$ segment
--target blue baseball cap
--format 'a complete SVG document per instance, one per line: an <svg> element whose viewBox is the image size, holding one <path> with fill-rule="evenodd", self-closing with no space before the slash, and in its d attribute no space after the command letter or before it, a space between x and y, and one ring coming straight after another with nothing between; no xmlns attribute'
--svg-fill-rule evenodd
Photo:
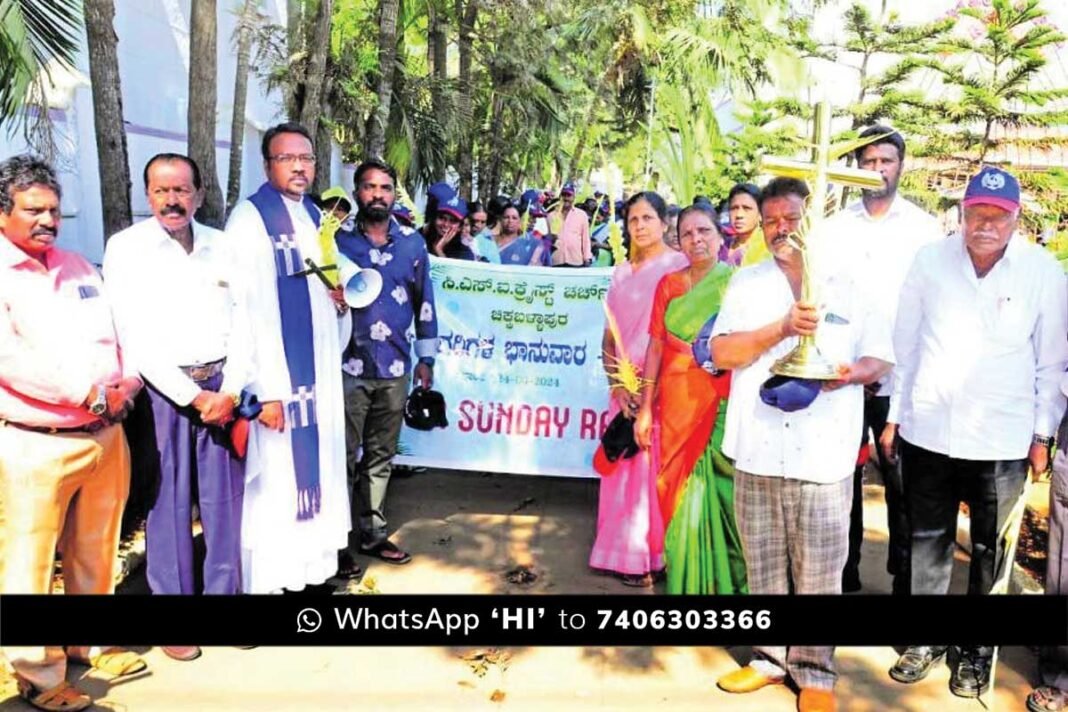
<svg viewBox="0 0 1068 712"><path fill-rule="evenodd" d="M994 166L984 166L979 173L972 177L967 186L962 204L966 207L973 205L986 204L995 206L1011 212L1020 209L1020 188L1018 180L1010 173Z"/></svg>
<svg viewBox="0 0 1068 712"><path fill-rule="evenodd" d="M468 211L466 201L454 194L449 199L440 201L437 207L437 212L450 214L458 220L462 221L466 218Z"/></svg>
<svg viewBox="0 0 1068 712"><path fill-rule="evenodd" d="M444 202L456 195L455 191L447 182L438 182L428 187L427 192L428 197L434 198L440 203Z"/></svg>
<svg viewBox="0 0 1068 712"><path fill-rule="evenodd" d="M569 181L562 186L561 191L561 195L575 195L575 187L573 182Z"/></svg>
<svg viewBox="0 0 1068 712"><path fill-rule="evenodd" d="M408 207L396 202L391 211L392 214L399 222L411 228L414 224L414 214Z"/></svg>
<svg viewBox="0 0 1068 712"><path fill-rule="evenodd" d="M808 407L820 393L822 386L822 381L811 379L804 379L775 375L763 383L760 389L760 398L767 405L778 408L786 412L793 412Z"/></svg>

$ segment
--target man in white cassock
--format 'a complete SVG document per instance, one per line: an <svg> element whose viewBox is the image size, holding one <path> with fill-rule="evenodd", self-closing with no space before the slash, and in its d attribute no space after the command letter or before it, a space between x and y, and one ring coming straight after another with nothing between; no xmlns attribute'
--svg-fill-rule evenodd
<svg viewBox="0 0 1068 712"><path fill-rule="evenodd" d="M262 149L268 181L255 194L235 207L225 228L239 276L245 278L253 333L254 381L250 389L264 406L249 436L241 542L242 590L248 593L278 592L321 583L336 573L338 550L346 547L351 523L346 482L344 411L340 368L340 343L347 341L342 332L352 327L348 317L339 318L338 291L330 292L315 274L307 274L306 258L323 265L318 234L319 211L305 194L315 176L315 153L309 132L298 124L288 123L270 128L263 137Z"/></svg>

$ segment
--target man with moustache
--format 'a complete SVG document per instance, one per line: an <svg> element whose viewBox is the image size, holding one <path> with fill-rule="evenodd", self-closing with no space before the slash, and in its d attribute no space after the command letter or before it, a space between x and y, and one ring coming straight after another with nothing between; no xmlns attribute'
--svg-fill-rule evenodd
<svg viewBox="0 0 1068 712"><path fill-rule="evenodd" d="M375 301L362 309L353 309L352 340L345 345L343 362L349 482L352 492L352 518L359 552L395 565L407 564L412 557L388 539L385 500L411 378L413 347L406 334L414 323L415 383L426 390L432 386L434 358L437 351L437 326L427 247L419 233L392 220L390 214L395 198L396 172L389 164L373 159L360 164L355 173L355 197L358 208L356 230L338 236L338 251L362 268L376 270L383 278L382 290ZM355 570L350 552L342 552L338 569L343 573Z"/></svg>
<svg viewBox="0 0 1068 712"><path fill-rule="evenodd" d="M41 160L23 154L0 162L0 500L5 506L0 522L0 594L46 594L51 592L57 546L62 550L64 591L71 594L111 594L114 590L121 519L130 484L130 452L120 423L129 412L142 383L120 349L103 283L94 268L81 256L55 247L61 220L61 190L53 170ZM90 697L65 681L68 657L121 677L146 669L144 661L134 653L70 647L4 647L3 654L14 670L19 696L40 709L83 710L92 704Z"/></svg>
<svg viewBox="0 0 1068 712"><path fill-rule="evenodd" d="M560 226L556 241L556 248L552 257L553 266L570 267L578 267L589 266L592 262L592 252L589 215L574 205L575 193L575 186L568 181L561 190L561 199Z"/></svg>
<svg viewBox="0 0 1068 712"><path fill-rule="evenodd" d="M1022 491L1029 466L1036 476L1047 472L1053 440L1066 404L1059 385L1068 360L1068 291L1061 266L1049 252L1016 233L1020 210L1020 186L1013 174L988 165L969 181L962 203L962 234L924 247L916 256L901 291L893 345L899 358L886 427L879 441L888 459L899 453L910 524L911 593L944 595L949 592L960 502L969 504L971 547L968 595L987 595L1004 558L1003 527ZM949 691L960 697L977 698L988 689L993 646L962 647L951 672ZM913 683L923 679L947 650L944 646L910 646L889 672L898 682Z"/></svg>
<svg viewBox="0 0 1068 712"><path fill-rule="evenodd" d="M848 548L849 508L852 492L851 478L856 452L856 430L862 422L864 386L884 376L893 362L888 322L867 301L849 273L825 272L811 275L823 309L801 301L803 257L786 239L801 225L809 191L803 181L777 177L762 190L760 206L765 238L773 258L739 270L732 279L712 331L711 352L716 369L734 369L722 451L735 460L735 510L746 563L750 594L785 594L801 594L840 594L841 574ZM801 690L798 707L801 712L832 712L836 710L834 648L827 646L757 646L750 664L721 678L717 684L727 692L746 693L791 679ZM767 390L771 365L797 345L797 336L817 334L822 355L839 365L840 380L820 382L802 382L813 400L800 409L773 406Z"/></svg>
<svg viewBox="0 0 1068 712"><path fill-rule="evenodd" d="M831 257L845 260L845 268L863 277L863 286L869 290L872 302L878 307L890 324L894 323L901 286L916 254L923 246L943 239L938 220L898 194L898 187L905 161L906 145L900 133L886 126L876 125L861 131L860 138L874 140L854 152L859 168L880 172L884 180L883 189L862 191L862 198L830 218L826 224ZM889 533L887 569L893 578L892 589L895 594L909 593L908 524L899 469L878 454L877 462L884 483ZM843 574L843 590L847 592L861 590L859 567L863 537L863 465L855 468L849 555ZM866 388L862 448L869 442L869 429L877 439L886 425L893 373Z"/></svg>
<svg viewBox="0 0 1068 712"><path fill-rule="evenodd" d="M308 267L306 259L323 266L318 229L320 213L306 193L315 175L315 153L309 132L297 123L284 123L266 131L261 146L268 181L248 199L236 206L227 223L226 235L234 260L234 274L242 281L252 327L251 350L256 373L249 389L264 406L249 435L242 523L242 590L255 593L299 590L310 584L320 584L336 572L338 550L346 546L350 524L345 478L344 410L339 362L343 328L349 321L339 319L335 296Z"/></svg>
<svg viewBox="0 0 1068 712"><path fill-rule="evenodd" d="M147 517L147 579L152 592L159 594L194 594L191 510L195 495L207 549L203 569L203 592L211 595L240 593L240 537L244 478L243 464L232 452L225 427L231 422L242 391L251 380L250 333L243 295L239 294L223 233L192 219L204 196L199 168L193 160L181 154L161 153L149 160L144 169L146 196L153 216L109 238L105 251L104 276L114 305L115 319L126 353L145 379L151 400L160 480L156 499ZM165 654L187 661L200 655L198 647L164 647Z"/></svg>

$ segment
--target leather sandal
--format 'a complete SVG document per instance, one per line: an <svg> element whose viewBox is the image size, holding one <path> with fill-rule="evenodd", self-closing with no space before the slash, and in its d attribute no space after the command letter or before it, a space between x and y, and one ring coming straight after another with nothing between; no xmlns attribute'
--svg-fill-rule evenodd
<svg viewBox="0 0 1068 712"><path fill-rule="evenodd" d="M1068 692L1053 686L1040 686L1032 691L1026 700L1027 709L1031 712L1063 712L1068 709Z"/></svg>
<svg viewBox="0 0 1068 712"><path fill-rule="evenodd" d="M46 690L42 690L16 672L15 676L18 696L34 707L47 712L76 712L86 709L92 705L92 699L87 695L66 681Z"/></svg>
<svg viewBox="0 0 1068 712"><path fill-rule="evenodd" d="M649 573L643 574L630 574L621 576L621 581L625 586L639 588L651 588L654 584L654 577Z"/></svg>
<svg viewBox="0 0 1068 712"><path fill-rule="evenodd" d="M889 676L896 681L906 684L911 684L924 679L939 660L944 656L946 651L946 647L924 646L909 646L889 671Z"/></svg>
<svg viewBox="0 0 1068 712"><path fill-rule="evenodd" d="M374 557L384 562L394 565L403 565L409 563L412 559L411 555L404 551L388 540L371 547L360 547L360 553L365 555Z"/></svg>
<svg viewBox="0 0 1068 712"><path fill-rule="evenodd" d="M141 656L131 651L122 650L105 652L87 659L69 656L71 660L88 666L117 678L125 677L139 673L147 669L147 664Z"/></svg>
<svg viewBox="0 0 1068 712"><path fill-rule="evenodd" d="M343 550L338 553L338 568L336 577L342 579L359 579L363 574L363 570L356 562L348 552Z"/></svg>
<svg viewBox="0 0 1068 712"><path fill-rule="evenodd" d="M202 653L200 646L161 646L162 652L170 658L179 661L191 661L200 657Z"/></svg>

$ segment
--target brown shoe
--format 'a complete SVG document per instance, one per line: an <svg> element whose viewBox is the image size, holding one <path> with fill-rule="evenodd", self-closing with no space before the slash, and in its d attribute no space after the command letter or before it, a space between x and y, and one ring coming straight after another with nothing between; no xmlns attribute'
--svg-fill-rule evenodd
<svg viewBox="0 0 1068 712"><path fill-rule="evenodd" d="M802 688L798 700L798 712L837 712L835 693L831 690L815 688Z"/></svg>
<svg viewBox="0 0 1068 712"><path fill-rule="evenodd" d="M162 653L175 660L182 661L191 661L200 657L202 653L200 646L161 646Z"/></svg>
<svg viewBox="0 0 1068 712"><path fill-rule="evenodd" d="M769 685L783 684L786 677L773 677L765 675L753 667L748 665L717 679L717 684L722 690L732 693L746 693L755 691Z"/></svg>

